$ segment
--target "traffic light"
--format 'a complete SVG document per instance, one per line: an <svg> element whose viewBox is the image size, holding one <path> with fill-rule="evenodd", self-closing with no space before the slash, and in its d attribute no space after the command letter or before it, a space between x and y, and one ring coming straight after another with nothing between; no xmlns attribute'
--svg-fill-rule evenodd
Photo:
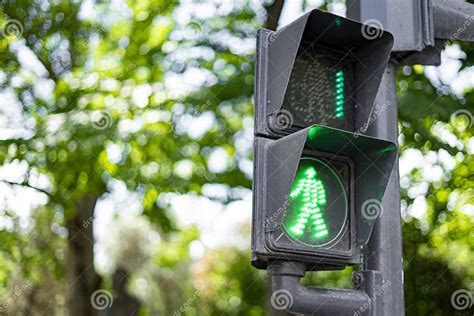
<svg viewBox="0 0 474 316"><path fill-rule="evenodd" d="M275 259L307 262L312 269L338 269L350 264L360 263L361 248L368 240L374 223L381 210L380 203L398 151L394 143L361 135L371 118L376 93L389 56L393 40L390 34L378 29L369 30L381 33L376 38L365 36L366 26L354 21L314 9L280 31L259 30L257 48L254 164L252 246L252 263L259 268L266 268L268 263Z"/></svg>

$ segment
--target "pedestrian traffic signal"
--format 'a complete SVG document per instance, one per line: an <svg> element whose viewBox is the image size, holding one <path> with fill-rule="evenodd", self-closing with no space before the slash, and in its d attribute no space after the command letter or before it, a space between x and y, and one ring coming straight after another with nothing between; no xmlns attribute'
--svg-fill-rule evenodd
<svg viewBox="0 0 474 316"><path fill-rule="evenodd" d="M258 35L256 78L255 141L253 194L254 198L252 236L252 264L264 269L271 260L278 259L307 262L312 269L338 269L350 264L360 263L361 248L368 240L374 223L381 210L361 209L381 200L396 156L396 146L391 142L364 136L362 127L369 121L379 83L389 57L392 40L391 35L381 30L378 39L364 37L364 26L357 22L314 9L278 32L261 30Z"/></svg>

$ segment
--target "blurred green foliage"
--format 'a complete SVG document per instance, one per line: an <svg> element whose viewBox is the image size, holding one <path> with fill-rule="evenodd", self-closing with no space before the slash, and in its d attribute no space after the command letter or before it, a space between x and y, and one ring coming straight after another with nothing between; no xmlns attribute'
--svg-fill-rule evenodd
<svg viewBox="0 0 474 316"><path fill-rule="evenodd" d="M14 104L4 105L20 108L22 126L8 126L20 130L0 141L0 163L7 166L13 163L26 163L27 171L11 188L31 187L47 197L47 202L37 207L31 215L31 226L27 229L13 209L6 207L0 215L12 225L0 229L0 304L7 311L25 315L64 314L65 264L65 219L74 216L76 202L85 195L100 197L108 194L111 180L119 180L140 196L144 215L161 237L160 246L150 254L151 259L134 271L129 289L143 301L141 315L172 314L183 308L186 315L262 315L270 306L267 274L250 267L247 251L236 248L208 249L199 261L190 256L190 244L201 237L198 228L181 228L172 215L169 203L159 201L168 193L203 195L203 186L208 183L222 184L227 188L251 188L251 176L245 167L252 159L251 147L240 145L246 130L252 129L255 33L266 18L263 5L253 1L226 1L208 17L196 15L196 6L207 5L186 1L146 0L108 3L99 1L89 6L80 1L18 1L0 3L0 22L4 31L0 39L0 90L13 96ZM407 315L449 315L455 312L450 303L451 294L458 289L474 289L474 236L472 206L474 202L473 122L474 92L470 87L460 95L454 95L447 83L427 78L424 66L400 67L398 85L401 157L415 150L443 174L440 179L431 180L419 165L401 177L405 272L405 291ZM327 272L308 275L303 282L321 286L350 287L350 268L340 272ZM209 168L209 157L219 148L225 153L225 171ZM196 133L189 132L191 119L212 117L210 126ZM472 45L463 43L461 47L467 55L460 60L462 69L473 64ZM418 217L409 210L420 197L426 201L427 212ZM106 151L111 146L119 149L120 159L112 160ZM182 80L191 89L175 88L169 83ZM35 180L39 175L46 176L48 185L39 186ZM193 72L205 73L205 80L189 79ZM455 163L449 167L438 157L447 155ZM19 34L5 27L18 21ZM452 115L461 109L472 116ZM104 284L111 288L110 276L105 275ZM229 191L225 203L236 199ZM148 290L143 294L143 280L148 281ZM8 110L1 109L0 114L8 117ZM27 288L15 294L26 283Z"/></svg>

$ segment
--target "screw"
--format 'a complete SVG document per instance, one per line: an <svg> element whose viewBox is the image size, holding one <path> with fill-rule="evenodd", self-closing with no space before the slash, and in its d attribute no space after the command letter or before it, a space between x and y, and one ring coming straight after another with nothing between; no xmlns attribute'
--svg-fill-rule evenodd
<svg viewBox="0 0 474 316"><path fill-rule="evenodd" d="M362 274L358 272L354 273L353 272L352 278L352 282L356 290L357 289L361 289L364 282L364 278Z"/></svg>

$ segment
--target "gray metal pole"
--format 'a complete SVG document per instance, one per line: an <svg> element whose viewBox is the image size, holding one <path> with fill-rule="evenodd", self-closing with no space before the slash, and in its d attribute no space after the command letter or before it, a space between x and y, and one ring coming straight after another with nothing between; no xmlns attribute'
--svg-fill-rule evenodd
<svg viewBox="0 0 474 316"><path fill-rule="evenodd" d="M363 23L371 23L380 24L394 36L394 46L391 51L405 64L419 63L424 64L438 64L440 60L439 48L442 47L439 40L474 40L474 24L465 21L471 21L474 14L474 5L462 0L419 0L415 1L397 0L347 0L347 16ZM404 315L402 247L398 162L396 163L389 180L383 201L383 212L375 224L371 238L364 254L364 269L380 271L383 279L388 286L383 293L384 308L383 315ZM376 117L366 134L396 142L398 133L397 126L396 80L395 73L397 65L390 63L385 72L376 99L376 105L386 105L383 110L376 112Z"/></svg>
<svg viewBox="0 0 474 316"><path fill-rule="evenodd" d="M402 242L400 200L400 192L398 162L396 162L388 182L382 204L383 210L375 225L370 239L366 248L364 262L366 270L373 270L381 272L383 280L386 285L383 295L384 309L383 315L404 315L403 276ZM398 133L398 122L396 92L396 65L390 62L384 74L375 102L379 108L376 118L366 131L368 135L385 139L397 143Z"/></svg>

